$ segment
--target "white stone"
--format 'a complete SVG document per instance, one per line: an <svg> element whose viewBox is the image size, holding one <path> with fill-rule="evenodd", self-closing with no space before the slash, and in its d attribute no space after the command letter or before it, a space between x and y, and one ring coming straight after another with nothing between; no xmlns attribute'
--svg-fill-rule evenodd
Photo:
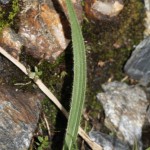
<svg viewBox="0 0 150 150"><path fill-rule="evenodd" d="M143 127L146 115L146 110L148 105L148 101L145 92L140 87L136 86L128 86L127 84L123 83L115 82L113 82L102 85L102 86L105 92L106 93L99 93L97 96L98 100L102 103L105 113L106 116L105 121L105 125L112 131L117 133L118 138L123 139L130 144L131 144L132 146L137 139L139 145L141 143L142 129L142 127Z"/></svg>

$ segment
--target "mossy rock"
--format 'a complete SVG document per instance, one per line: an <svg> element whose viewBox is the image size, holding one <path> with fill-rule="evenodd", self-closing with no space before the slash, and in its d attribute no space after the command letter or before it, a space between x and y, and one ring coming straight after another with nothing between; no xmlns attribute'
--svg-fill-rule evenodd
<svg viewBox="0 0 150 150"><path fill-rule="evenodd" d="M12 0L12 1L6 4L0 4L0 33L4 27L7 27L13 25L14 19L18 13L20 9L19 6L19 0Z"/></svg>

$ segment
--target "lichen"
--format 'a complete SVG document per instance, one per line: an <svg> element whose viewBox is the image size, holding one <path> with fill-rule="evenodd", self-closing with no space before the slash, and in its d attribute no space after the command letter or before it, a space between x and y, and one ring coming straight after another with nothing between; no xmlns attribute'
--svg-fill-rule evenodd
<svg viewBox="0 0 150 150"><path fill-rule="evenodd" d="M0 4L0 33L4 27L7 27L13 25L14 21L14 19L18 13L20 9L19 6L19 0L11 0L13 1L8 4L4 5Z"/></svg>

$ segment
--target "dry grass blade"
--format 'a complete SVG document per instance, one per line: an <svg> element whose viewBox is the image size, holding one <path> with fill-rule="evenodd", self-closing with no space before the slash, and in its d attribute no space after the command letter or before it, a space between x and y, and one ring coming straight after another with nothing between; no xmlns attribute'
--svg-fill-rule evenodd
<svg viewBox="0 0 150 150"><path fill-rule="evenodd" d="M35 82L41 90L44 94L45 93L46 96L50 98L48 99L52 99L50 100L53 101L53 102L62 112L66 117L67 119L68 117L68 112L66 110L61 104L58 100L50 91L44 84L40 79L37 79ZM28 76L28 73L26 67L22 64L16 59L13 57L8 53L1 47L0 48L0 53L8 59L13 63L23 72ZM102 150L102 147L96 143L92 141L91 141L89 137L81 127L79 127L79 132L78 132L79 134L87 143L92 149L93 150Z"/></svg>
<svg viewBox="0 0 150 150"><path fill-rule="evenodd" d="M43 112L43 117L47 128L49 137L51 137L51 133L49 124L47 119L44 113Z"/></svg>

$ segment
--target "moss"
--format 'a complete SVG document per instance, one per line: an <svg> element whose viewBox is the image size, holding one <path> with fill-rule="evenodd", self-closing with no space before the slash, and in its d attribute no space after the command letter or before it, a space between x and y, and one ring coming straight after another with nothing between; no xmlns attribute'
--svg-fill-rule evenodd
<svg viewBox="0 0 150 150"><path fill-rule="evenodd" d="M56 118L58 111L58 110L54 104L47 98L45 98L42 102L42 106L43 112L44 112L46 116L49 121L49 122L51 125L50 126L54 128L54 126L56 123Z"/></svg>
<svg viewBox="0 0 150 150"><path fill-rule="evenodd" d="M0 32L1 32L3 28L9 26L13 24L15 16L18 14L19 10L19 0L13 0L9 3L11 4L1 5L0 6Z"/></svg>
<svg viewBox="0 0 150 150"><path fill-rule="evenodd" d="M107 66L112 74L113 74L115 79L120 80L123 76L123 70L122 72L123 65L128 58L131 53L133 49L133 46L138 44L141 39L143 39L144 23L144 19L145 15L144 11L144 7L143 3L139 0L129 0L124 3L124 8L118 17L114 18L111 20L104 20L94 23L90 23L84 22L83 27L84 36L87 42L87 45L88 57L94 57L93 61L94 60L98 62L100 60L105 62L110 60L114 60L115 61L111 62L111 67ZM90 61L90 58L87 59ZM119 73L120 75L117 74Z"/></svg>
<svg viewBox="0 0 150 150"><path fill-rule="evenodd" d="M83 24L83 32L86 43L87 51L88 74L88 80L87 95L85 107L91 106L92 118L97 118L95 114L99 113L102 107L98 103L95 96L97 95L97 93L102 91L101 85L107 82L110 77L112 80L116 80L120 81L125 75L123 71L123 67L125 63L129 57L135 45L136 45L143 39L144 23L144 19L145 15L143 3L139 0L127 0L124 5L124 8L120 14L116 17L111 20L102 20L94 23L92 22L88 22L85 20ZM104 62L104 66L98 66L99 61Z"/></svg>
<svg viewBox="0 0 150 150"><path fill-rule="evenodd" d="M138 0L127 0L124 8L120 15L111 21L104 21L96 23L90 23L84 22L83 27L84 37L87 42L86 47L87 45L88 80L88 83L85 108L89 107L90 111L89 116L94 120L98 119L98 116L102 108L97 101L96 96L97 93L102 91L101 84L107 82L110 77L113 76L113 80L121 80L125 75L123 72L123 66L130 54L133 49L133 46L139 43L139 42L143 37L144 23L143 25L144 13L143 4ZM72 86L72 83L69 79L68 82L69 86L64 84L64 75L68 77L71 76L72 66L69 67L70 72L66 71L67 66L70 65L70 62L65 64L66 59L72 60L71 59L70 55L64 56L67 54L60 56L54 64L43 61L39 66L39 60L33 59L30 55L23 54L21 59L24 63L30 65L32 70L36 65L40 71L42 71L41 79L56 96L59 99L64 99L66 102L70 100L69 97L66 101L65 92L66 91L70 90ZM54 127L56 123L56 118L58 111L55 106L50 100L46 98L43 102L43 109L48 119L50 124ZM7 12L0 10L0 19L7 15L6 20L8 23L2 23L3 21L0 22L0 24L10 25L13 23L14 13L10 15L9 19ZM17 73L16 76L12 79L13 83L23 82L22 83L30 81L27 77L19 76L19 78ZM86 126L88 132L93 124L87 121L87 123L83 118L81 125L85 127ZM106 64L102 67L98 66L98 61L102 61ZM17 7L15 10L11 9L12 12L17 12ZM23 87L24 88L29 89L28 85ZM15 6L17 4L17 0L12 0L16 2ZM30 84L30 88L32 88L33 84ZM118 48L113 45L118 45ZM9 22L8 19L13 20ZM0 28L4 26L0 25ZM11 7L14 7L12 4Z"/></svg>

